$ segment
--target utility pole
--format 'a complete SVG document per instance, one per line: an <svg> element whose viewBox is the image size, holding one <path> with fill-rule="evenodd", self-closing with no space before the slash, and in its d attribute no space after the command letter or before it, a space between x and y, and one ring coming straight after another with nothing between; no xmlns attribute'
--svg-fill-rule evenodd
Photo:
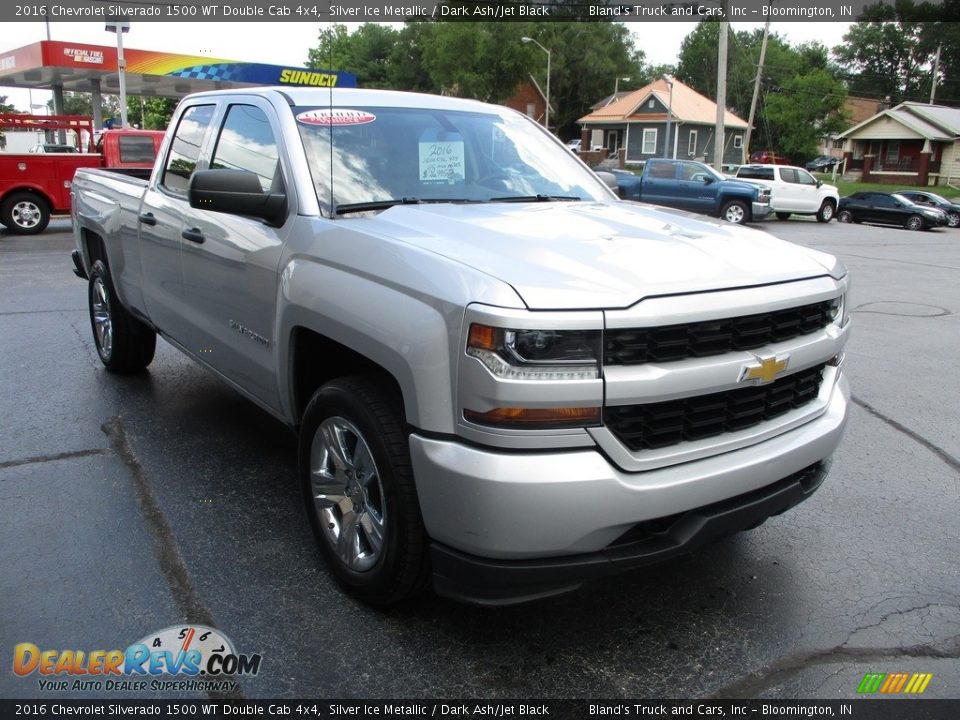
<svg viewBox="0 0 960 720"><path fill-rule="evenodd" d="M713 165L718 172L722 172L723 157L725 142L725 118L727 71L727 47L728 21L721 21L719 29L718 59L717 94L716 101L717 107L716 116L714 161ZM727 7L727 2L724 0L721 6L725 14Z"/></svg>
<svg viewBox="0 0 960 720"><path fill-rule="evenodd" d="M935 93L937 84L937 80L941 50L941 45L938 46L935 56L932 77L932 84L929 104L933 105L934 103Z"/></svg>
<svg viewBox="0 0 960 720"><path fill-rule="evenodd" d="M770 25L769 15L764 28L757 72L754 87L747 127L742 149L742 163L747 162L756 110L761 82Z"/></svg>

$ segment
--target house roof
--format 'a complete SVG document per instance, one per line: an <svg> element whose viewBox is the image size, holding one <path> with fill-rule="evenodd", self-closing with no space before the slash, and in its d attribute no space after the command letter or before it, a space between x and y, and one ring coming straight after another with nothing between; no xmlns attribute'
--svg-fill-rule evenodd
<svg viewBox="0 0 960 720"><path fill-rule="evenodd" d="M904 102L893 108L879 112L840 134L838 138L855 137L858 131L882 118L888 118L915 132L927 140L947 141L960 137L960 109L948 107L909 102Z"/></svg>
<svg viewBox="0 0 960 720"><path fill-rule="evenodd" d="M626 89L626 91L618 91L617 93L609 95L591 106L591 110L596 110L606 106L617 100L618 100L634 92Z"/></svg>
<svg viewBox="0 0 960 720"><path fill-rule="evenodd" d="M674 78L672 96L667 81L661 78L627 95L580 118L577 122L584 123L635 122L651 120L651 116L635 114L637 110L647 102L650 97L655 97L665 107L670 106L673 121L706 124L714 124L716 119L716 103ZM746 128L747 122L725 109L725 127Z"/></svg>

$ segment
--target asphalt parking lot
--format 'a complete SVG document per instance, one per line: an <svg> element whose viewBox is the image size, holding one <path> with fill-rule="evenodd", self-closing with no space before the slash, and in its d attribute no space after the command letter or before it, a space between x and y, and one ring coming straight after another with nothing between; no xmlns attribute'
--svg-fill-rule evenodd
<svg viewBox="0 0 960 720"><path fill-rule="evenodd" d="M163 342L147 374L120 378L104 372L94 351L86 305L86 286L70 272L68 225L60 220L35 239L0 234L0 552L0 697L96 697L111 693L40 693L35 675L21 679L10 670L14 645L28 641L42 648L113 649L172 625L195 622L220 628L241 651L262 653L260 673L243 678L234 694L254 698L547 698L742 697L851 699L866 672L932 672L926 697L960 697L960 340L960 229L913 233L898 229L795 220L764 222L761 229L808 246L838 254L853 272L852 316L855 323L845 365L855 395L852 416L829 479L811 500L756 529L662 566L586 586L576 593L518 607L484 610L428 596L417 606L377 613L342 596L319 562L297 489L294 438L289 431Z"/></svg>

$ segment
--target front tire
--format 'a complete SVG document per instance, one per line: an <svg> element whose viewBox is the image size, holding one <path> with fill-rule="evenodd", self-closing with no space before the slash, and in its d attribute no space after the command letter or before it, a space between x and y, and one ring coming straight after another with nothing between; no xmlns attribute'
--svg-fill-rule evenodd
<svg viewBox="0 0 960 720"><path fill-rule="evenodd" d="M825 200L822 204L816 215L817 222L827 223L834 217L835 211L835 205L829 200Z"/></svg>
<svg viewBox="0 0 960 720"><path fill-rule="evenodd" d="M729 222L743 225L747 223L749 219L749 209L745 203L737 200L726 202L721 211L721 217Z"/></svg>
<svg viewBox="0 0 960 720"><path fill-rule="evenodd" d="M371 376L354 376L331 381L317 390L305 410L299 441L299 469L306 507L316 540L332 574L347 592L367 604L383 606L405 601L421 593L429 581L428 546L415 487L399 394L385 381Z"/></svg>
<svg viewBox="0 0 960 720"><path fill-rule="evenodd" d="M88 304L94 341L99 357L107 370L119 373L135 372L143 369L149 365L155 355L156 333L128 312L119 302L107 267L103 261L97 259L91 269L88 286Z"/></svg>
<svg viewBox="0 0 960 720"><path fill-rule="evenodd" d="M49 205L44 198L30 192L15 192L5 198L0 209L0 220L12 234L27 235L33 235L42 232L47 226L50 220L51 213Z"/></svg>
<svg viewBox="0 0 960 720"><path fill-rule="evenodd" d="M776 215L777 219L783 221L788 220L791 215L791 213L787 212L777 212Z"/></svg>
<svg viewBox="0 0 960 720"><path fill-rule="evenodd" d="M960 224L960 213L952 212L948 214L948 227L953 228L957 228Z"/></svg>
<svg viewBox="0 0 960 720"><path fill-rule="evenodd" d="M911 215L906 221L904 226L907 230L914 231L918 231L924 228L924 222L922 218L918 215Z"/></svg>
<svg viewBox="0 0 960 720"><path fill-rule="evenodd" d="M838 222L843 223L852 223L854 220L852 213L846 210L841 210L837 217Z"/></svg>

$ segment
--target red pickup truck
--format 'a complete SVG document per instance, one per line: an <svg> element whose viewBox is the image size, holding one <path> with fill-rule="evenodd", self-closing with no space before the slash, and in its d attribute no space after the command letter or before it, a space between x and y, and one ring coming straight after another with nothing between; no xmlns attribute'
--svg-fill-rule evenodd
<svg viewBox="0 0 960 720"><path fill-rule="evenodd" d="M84 148L85 152L15 154L0 152L0 221L11 234L36 234L45 230L52 214L68 212L70 207L70 189L74 173L79 167L100 167L147 178L165 132L128 129L104 130L94 142L92 119L82 116L42 116L8 114L0 116L0 130L68 131L74 134L73 147Z"/></svg>

